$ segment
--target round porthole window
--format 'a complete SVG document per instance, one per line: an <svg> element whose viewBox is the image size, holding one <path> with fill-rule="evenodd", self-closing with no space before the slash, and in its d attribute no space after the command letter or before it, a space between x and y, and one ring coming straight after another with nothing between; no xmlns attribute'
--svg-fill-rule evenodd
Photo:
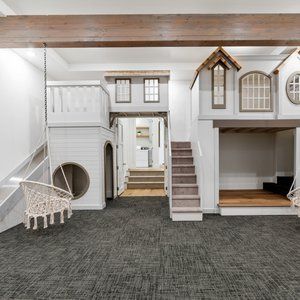
<svg viewBox="0 0 300 300"><path fill-rule="evenodd" d="M288 78L286 87L287 95L290 101L295 104L300 104L300 71L295 73L294 73Z"/></svg>
<svg viewBox="0 0 300 300"><path fill-rule="evenodd" d="M53 182L54 186L58 187L67 191L68 189L66 182L64 178L63 172L64 172L66 178L69 186L74 197L75 200L83 196L87 191L89 187L90 181L89 176L87 172L81 165L75 163L71 163L66 163L62 165L62 170L60 166L54 171L53 176Z"/></svg>

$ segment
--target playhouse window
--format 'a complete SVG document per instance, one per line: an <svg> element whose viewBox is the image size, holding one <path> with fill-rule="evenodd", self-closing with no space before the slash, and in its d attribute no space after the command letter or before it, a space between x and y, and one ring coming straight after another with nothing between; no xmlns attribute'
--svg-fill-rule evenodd
<svg viewBox="0 0 300 300"><path fill-rule="evenodd" d="M130 103L131 101L131 80L129 79L116 79L116 103Z"/></svg>
<svg viewBox="0 0 300 300"><path fill-rule="evenodd" d="M240 82L240 112L262 112L266 111L267 112L272 111L273 107L271 96L271 79L268 75L261 72L252 72L248 73L241 77Z"/></svg>
<svg viewBox="0 0 300 300"><path fill-rule="evenodd" d="M217 64L217 65L213 67L212 72L212 96L213 94L212 108L217 109L227 108L226 107L225 95L226 79L225 81L226 76L225 69L221 64Z"/></svg>
<svg viewBox="0 0 300 300"><path fill-rule="evenodd" d="M144 102L159 102L159 79L157 78L151 78L147 79L144 79Z"/></svg>
<svg viewBox="0 0 300 300"><path fill-rule="evenodd" d="M300 73L298 72L293 74L288 78L286 89L287 91L287 95L290 101L295 104L300 104Z"/></svg>

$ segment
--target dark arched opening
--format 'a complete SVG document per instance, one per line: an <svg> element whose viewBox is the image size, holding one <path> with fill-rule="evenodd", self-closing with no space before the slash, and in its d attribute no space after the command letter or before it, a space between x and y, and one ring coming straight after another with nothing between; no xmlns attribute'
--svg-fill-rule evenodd
<svg viewBox="0 0 300 300"><path fill-rule="evenodd" d="M106 200L112 200L114 197L114 188L113 181L114 183L113 173L114 175L113 168L113 148L110 142L107 142L104 147L104 162L105 182L105 196Z"/></svg>

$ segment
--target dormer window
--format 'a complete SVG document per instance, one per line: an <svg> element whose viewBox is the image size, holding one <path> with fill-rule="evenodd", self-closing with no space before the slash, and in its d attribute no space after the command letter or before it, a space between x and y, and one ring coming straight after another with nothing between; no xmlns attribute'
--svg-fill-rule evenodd
<svg viewBox="0 0 300 300"><path fill-rule="evenodd" d="M225 109L226 107L226 70L221 63L217 63L212 69L212 99L213 97L212 104L212 108L215 109Z"/></svg>
<svg viewBox="0 0 300 300"><path fill-rule="evenodd" d="M132 80L123 78L121 79L117 79L115 80L116 90L116 103L130 103L131 101L131 81Z"/></svg>

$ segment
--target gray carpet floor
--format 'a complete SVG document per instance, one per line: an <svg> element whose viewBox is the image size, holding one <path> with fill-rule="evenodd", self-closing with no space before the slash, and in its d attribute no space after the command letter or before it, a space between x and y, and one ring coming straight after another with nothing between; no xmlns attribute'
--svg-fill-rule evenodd
<svg viewBox="0 0 300 300"><path fill-rule="evenodd" d="M45 230L27 231L20 225L0 234L0 299L300 299L300 219L294 216L223 217L216 215L205 215L204 222L172 222L168 216L167 199L158 197L144 198L123 198L110 202L107 209L100 211L75 211L73 217L63 225L55 225Z"/></svg>

